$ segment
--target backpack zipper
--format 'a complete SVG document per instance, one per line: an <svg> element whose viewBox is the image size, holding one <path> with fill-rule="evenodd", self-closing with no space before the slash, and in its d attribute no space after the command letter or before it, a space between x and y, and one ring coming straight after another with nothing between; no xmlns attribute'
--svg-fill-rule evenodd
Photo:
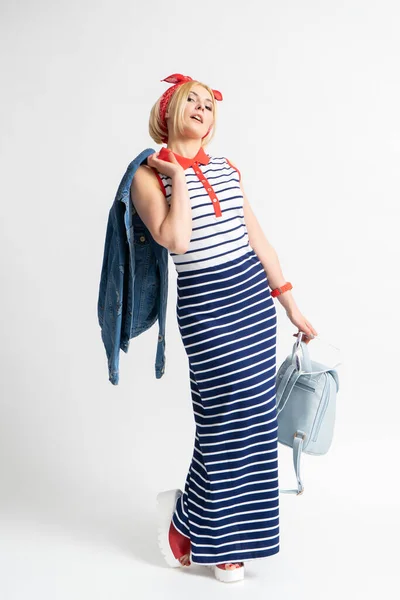
<svg viewBox="0 0 400 600"><path fill-rule="evenodd" d="M326 389L328 380L328 373L324 373L325 379L324 387L323 389L321 401L318 409L313 429L313 433L311 435L311 441L316 441L322 422L323 417L326 411L328 403L328 393L326 393Z"/></svg>
<svg viewBox="0 0 400 600"><path fill-rule="evenodd" d="M315 392L315 387L312 386L299 381L298 379L295 384L295 386L305 389L306 391Z"/></svg>

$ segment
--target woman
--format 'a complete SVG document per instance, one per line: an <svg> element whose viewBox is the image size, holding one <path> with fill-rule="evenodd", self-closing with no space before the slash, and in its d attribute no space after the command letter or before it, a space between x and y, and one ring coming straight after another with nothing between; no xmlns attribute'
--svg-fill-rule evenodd
<svg viewBox="0 0 400 600"><path fill-rule="evenodd" d="M152 107L148 131L156 143L167 142L167 147L149 157L146 165L139 166L132 183L131 194L136 210L156 241L168 249L177 270L177 302L176 311L179 329L188 358L192 400L196 430L193 455L184 490L170 490L157 495L160 522L159 545L170 566L190 565L190 561L210 566L220 581L236 581L244 577L244 561L268 557L279 552L279 507L277 437L277 416L275 400L276 351L276 312L273 297L277 296L292 323L310 339L318 334L297 307L288 284L281 290L285 282L276 253L265 237L245 195L240 172L226 157L206 155L204 148L214 135L216 119L216 100L222 100L222 95L205 84L176 73L162 81L174 83Z"/></svg>

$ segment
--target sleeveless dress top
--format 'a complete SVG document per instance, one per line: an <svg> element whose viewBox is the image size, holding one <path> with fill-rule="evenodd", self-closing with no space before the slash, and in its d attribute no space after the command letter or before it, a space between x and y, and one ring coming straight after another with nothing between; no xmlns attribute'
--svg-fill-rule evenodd
<svg viewBox="0 0 400 600"><path fill-rule="evenodd" d="M218 265L245 255L252 250L249 240L244 218L243 204L244 200L240 184L241 176L240 171L233 166L227 158L219 156L209 156L202 147L194 158L187 158L174 153L177 160L184 170L190 199L192 215L192 234L188 250L183 254L170 253L178 272L190 271ZM159 181L160 186L169 205L171 203L172 181L170 177L153 169ZM167 148L163 147L160 151L159 158L168 160Z"/></svg>

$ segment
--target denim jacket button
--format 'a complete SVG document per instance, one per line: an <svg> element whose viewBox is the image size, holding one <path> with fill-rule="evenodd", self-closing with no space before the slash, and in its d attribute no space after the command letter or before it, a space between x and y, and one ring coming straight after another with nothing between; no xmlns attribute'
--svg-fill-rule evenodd
<svg viewBox="0 0 400 600"><path fill-rule="evenodd" d="M163 336L162 335L158 335L158 339L160 342L163 338Z"/></svg>
<svg viewBox="0 0 400 600"><path fill-rule="evenodd" d="M139 240L140 238L140 241L144 242L142 241L145 241L146 238L144 237L146 236L140 236Z"/></svg>

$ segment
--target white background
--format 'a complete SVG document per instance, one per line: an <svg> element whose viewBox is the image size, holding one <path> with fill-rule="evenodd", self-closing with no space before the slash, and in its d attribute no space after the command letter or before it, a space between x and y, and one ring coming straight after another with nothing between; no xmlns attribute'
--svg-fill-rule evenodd
<svg viewBox="0 0 400 600"><path fill-rule="evenodd" d="M6 600L122 599L157 597L158 587L164 598L251 593L253 598L308 599L395 597L399 582L397 564L399 529L398 470L399 411L398 406L399 338L398 317L400 105L400 9L396 1L379 0L183 2L88 1L3 3L1 7L1 275L0 556L0 596ZM97 297L108 213L127 165L144 147L158 148L148 135L149 109L170 84L159 81L173 73L187 74L222 92L216 135L207 152L226 156L238 166L250 204L278 254L285 278L293 283L294 299L322 337L309 345L313 359L335 362L339 357L322 339L341 349L335 437L329 453L320 457L303 455L301 470L306 489L302 496L281 495L281 550L276 556L248 564L244 581L229 587L215 580L208 568L170 569L165 565L156 541L155 496L159 491L183 486L192 454L194 430L186 356L175 321L176 275L171 258L166 339L166 372L160 381L153 375L158 325L131 341L128 354L120 353L120 384L114 387L108 380L106 357L97 320ZM278 367L292 348L295 330L278 301ZM291 450L280 445L280 485L285 488L295 485Z"/></svg>

